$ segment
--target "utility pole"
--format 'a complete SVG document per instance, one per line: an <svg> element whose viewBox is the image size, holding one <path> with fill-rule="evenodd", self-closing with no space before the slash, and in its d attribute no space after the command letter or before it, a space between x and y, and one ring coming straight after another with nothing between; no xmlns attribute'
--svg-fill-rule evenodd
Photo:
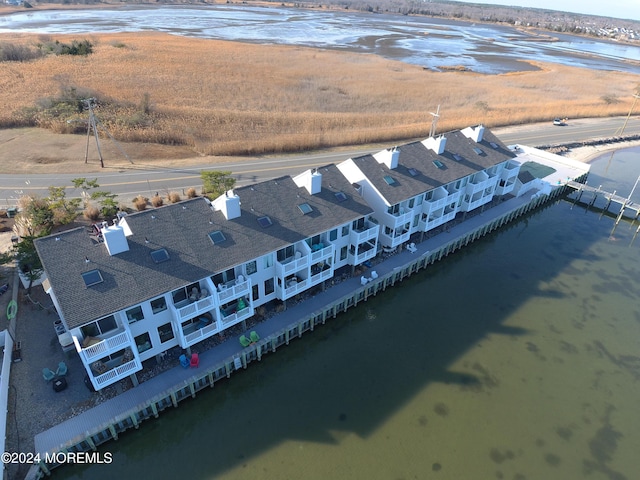
<svg viewBox="0 0 640 480"><path fill-rule="evenodd" d="M95 115L93 109L95 98L90 98L82 101L89 112L89 118L87 128L87 139L85 157L85 165L88 161L89 141L91 130L93 130L94 135L101 166L101 168L104 168L104 164L103 159L100 148L100 144Z"/></svg>

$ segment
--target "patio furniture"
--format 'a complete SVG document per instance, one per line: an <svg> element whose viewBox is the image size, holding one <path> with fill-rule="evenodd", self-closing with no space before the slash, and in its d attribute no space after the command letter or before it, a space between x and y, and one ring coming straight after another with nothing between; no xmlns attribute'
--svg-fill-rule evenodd
<svg viewBox="0 0 640 480"><path fill-rule="evenodd" d="M57 377L58 376L66 376L68 371L68 368L65 362L64 361L60 361L62 362L59 362L58 367L55 373Z"/></svg>
<svg viewBox="0 0 640 480"><path fill-rule="evenodd" d="M183 368L189 368L190 364L190 362L186 355L185 354L181 354L179 358L180 363Z"/></svg>
<svg viewBox="0 0 640 480"><path fill-rule="evenodd" d="M55 378L56 374L50 369L45 367L42 371L44 380L47 382L49 382Z"/></svg>
<svg viewBox="0 0 640 480"><path fill-rule="evenodd" d="M260 336L255 331L251 331L250 334L250 339L252 343L255 343L260 340Z"/></svg>
<svg viewBox="0 0 640 480"><path fill-rule="evenodd" d="M243 347L247 347L251 344L251 340L248 339L245 335L241 335L239 338L240 343Z"/></svg>
<svg viewBox="0 0 640 480"><path fill-rule="evenodd" d="M63 377L56 377L54 381L52 383L53 389L55 392L59 392L65 390L67 387L67 382L65 378Z"/></svg>
<svg viewBox="0 0 640 480"><path fill-rule="evenodd" d="M191 368L195 368L199 367L199 357L198 353L194 353L191 355L190 366Z"/></svg>

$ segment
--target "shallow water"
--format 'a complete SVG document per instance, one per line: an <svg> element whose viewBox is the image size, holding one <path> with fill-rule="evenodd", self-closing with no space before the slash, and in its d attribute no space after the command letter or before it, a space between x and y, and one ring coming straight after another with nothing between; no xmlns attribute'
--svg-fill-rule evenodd
<svg viewBox="0 0 640 480"><path fill-rule="evenodd" d="M552 204L457 253L343 315L223 383L102 448L115 456L112 465L72 467L56 470L54 479L171 478L208 479L440 479L636 479L640 431L637 401L640 395L640 313L638 293L640 289L639 240L631 242L637 226L624 221L611 233L615 218L564 200ZM623 195L628 195L640 170L640 148L617 152L609 166L609 154L594 163L594 179L613 178L607 181Z"/></svg>
<svg viewBox="0 0 640 480"><path fill-rule="evenodd" d="M97 33L110 33L126 31L159 31L200 38L211 38L260 43L288 44L348 50L375 54L432 69L443 67L463 66L477 72L493 74L533 69L525 60L545 61L599 70L615 70L640 73L640 47L568 35L554 35L559 41L549 42L507 26L476 24L423 17L328 11L320 9L270 8L228 4L200 6L132 6L128 8L23 12L0 17L0 32L26 32L56 34Z"/></svg>

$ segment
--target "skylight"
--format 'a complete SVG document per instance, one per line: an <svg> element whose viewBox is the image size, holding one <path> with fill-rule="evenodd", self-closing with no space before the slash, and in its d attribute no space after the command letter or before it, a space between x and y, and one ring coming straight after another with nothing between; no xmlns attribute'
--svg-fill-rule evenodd
<svg viewBox="0 0 640 480"><path fill-rule="evenodd" d="M442 162L438 160L434 160L433 163L438 169L444 169L445 167L445 166Z"/></svg>
<svg viewBox="0 0 640 480"><path fill-rule="evenodd" d="M490 142L490 146L494 149L498 149L499 148L497 144L493 142Z"/></svg>
<svg viewBox="0 0 640 480"><path fill-rule="evenodd" d="M266 228L272 225L272 221L269 216L265 216L257 218L257 221L262 228Z"/></svg>
<svg viewBox="0 0 640 480"><path fill-rule="evenodd" d="M341 202L345 201L347 200L347 196L344 192L340 191L341 192L337 192L334 194L338 201Z"/></svg>
<svg viewBox="0 0 640 480"><path fill-rule="evenodd" d="M454 152L453 157L454 159L459 162L462 161L462 157L459 155L455 153Z"/></svg>
<svg viewBox="0 0 640 480"><path fill-rule="evenodd" d="M90 287L103 282L103 278L99 270L95 269L81 274L82 276L86 287Z"/></svg>
<svg viewBox="0 0 640 480"><path fill-rule="evenodd" d="M388 185L392 185L396 184L396 180L392 177L388 175L386 175L383 177L385 181Z"/></svg>
<svg viewBox="0 0 640 480"><path fill-rule="evenodd" d="M161 263L170 259L169 255L166 249L162 248L163 249L154 250L150 252L150 254L155 263Z"/></svg>
<svg viewBox="0 0 640 480"><path fill-rule="evenodd" d="M208 235L214 245L220 244L226 240L226 238L223 233L219 230L209 233Z"/></svg>
<svg viewBox="0 0 640 480"><path fill-rule="evenodd" d="M474 152L479 155L483 155L484 153L485 152L481 149L477 147L473 147Z"/></svg>
<svg viewBox="0 0 640 480"><path fill-rule="evenodd" d="M311 206L307 203L301 203L303 204L299 204L298 207L303 214L305 215L312 212L313 210Z"/></svg>
<svg viewBox="0 0 640 480"><path fill-rule="evenodd" d="M408 170L409 174L413 177L417 176L419 173L416 169L412 168L409 168Z"/></svg>

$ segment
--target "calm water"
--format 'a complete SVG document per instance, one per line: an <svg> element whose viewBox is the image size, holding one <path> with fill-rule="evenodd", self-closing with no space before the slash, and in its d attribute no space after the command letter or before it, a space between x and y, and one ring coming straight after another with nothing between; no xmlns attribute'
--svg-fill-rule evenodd
<svg viewBox="0 0 640 480"><path fill-rule="evenodd" d="M210 38L261 43L291 44L371 53L433 69L441 67L462 65L477 72L496 73L532 69L524 60L540 60L600 70L615 70L640 73L640 47L568 35L557 35L558 41L546 42L511 27L468 23L421 17L382 15L288 8L266 8L241 5L217 5L213 6L133 6L125 8L107 9L23 12L0 17L0 32L27 32L57 34L105 33L127 31L158 31L201 38Z"/></svg>
<svg viewBox="0 0 640 480"><path fill-rule="evenodd" d="M52 479L168 478L209 479L474 479L637 479L640 423L636 405L640 394L639 240L630 244L637 225L622 222L611 236L614 219L561 200L450 257L322 327L236 376L102 448L114 453L113 465L59 469ZM617 152L609 166L609 154L594 163L593 183L611 184L620 194L628 195L640 170L640 148Z"/></svg>

